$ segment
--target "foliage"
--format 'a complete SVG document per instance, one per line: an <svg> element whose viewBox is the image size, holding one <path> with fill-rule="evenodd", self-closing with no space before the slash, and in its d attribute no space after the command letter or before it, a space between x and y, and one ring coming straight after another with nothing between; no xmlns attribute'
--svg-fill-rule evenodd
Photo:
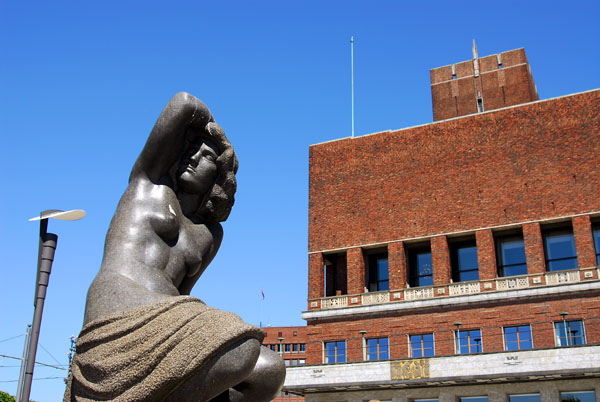
<svg viewBox="0 0 600 402"><path fill-rule="evenodd" d="M0 402L15 402L15 397L5 392L1 391L0 392ZM32 402L36 402L34 401L29 401Z"/></svg>
<svg viewBox="0 0 600 402"><path fill-rule="evenodd" d="M0 402L15 402L15 398L7 393L2 391L0 391Z"/></svg>

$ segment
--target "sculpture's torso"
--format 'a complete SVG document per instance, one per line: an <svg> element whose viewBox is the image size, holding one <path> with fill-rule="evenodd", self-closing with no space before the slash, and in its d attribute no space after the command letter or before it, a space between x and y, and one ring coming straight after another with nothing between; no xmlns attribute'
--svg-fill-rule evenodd
<svg viewBox="0 0 600 402"><path fill-rule="evenodd" d="M107 234L104 256L100 272L90 288L84 322L88 322L113 312L148 303L148 299L157 301L167 296L175 296L189 293L193 284L206 267L218 249L222 236L222 230L220 224L198 224L183 215L175 193L170 186L155 184L144 178L137 178L131 182L119 203ZM110 294L105 291L105 281L112 281ZM115 289L115 276L119 277L119 286ZM94 298L94 303L89 303L90 298Z"/></svg>

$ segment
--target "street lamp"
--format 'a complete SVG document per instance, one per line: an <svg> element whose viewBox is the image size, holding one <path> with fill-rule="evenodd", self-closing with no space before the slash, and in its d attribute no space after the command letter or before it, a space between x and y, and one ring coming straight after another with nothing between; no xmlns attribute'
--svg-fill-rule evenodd
<svg viewBox="0 0 600 402"><path fill-rule="evenodd" d="M19 401L29 401L37 348L45 298L54 255L57 245L58 235L47 232L48 219L55 219L72 221L82 219L87 213L83 210L72 210L68 211L56 210L45 210L40 213L40 216L29 219L29 221L40 221L40 233L38 255L38 260L34 301L34 314L28 348L26 368L24 376L23 390Z"/></svg>
<svg viewBox="0 0 600 402"><path fill-rule="evenodd" d="M283 354L283 345L282 343L284 339L283 337L279 337L277 338L279 342L279 348L280 356L284 355Z"/></svg>
<svg viewBox="0 0 600 402"><path fill-rule="evenodd" d="M460 322L455 322L454 325L457 326L457 332L456 339L458 354L461 354L460 335L460 326L463 324Z"/></svg>

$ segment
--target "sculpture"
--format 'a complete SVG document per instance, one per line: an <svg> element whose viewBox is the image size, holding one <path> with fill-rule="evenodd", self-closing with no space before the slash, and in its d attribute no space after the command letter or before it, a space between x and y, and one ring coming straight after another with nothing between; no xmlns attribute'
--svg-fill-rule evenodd
<svg viewBox="0 0 600 402"><path fill-rule="evenodd" d="M215 255L221 243L223 232L220 223L228 217L234 198L238 162L232 146L204 103L189 94L179 93L173 97L162 112L132 170L127 188L118 205L107 234L102 265L88 292L83 328L80 334L63 401L117 400L122 401L269 401L281 388L285 375L283 362L278 354L260 345L263 335L261 330L244 322L235 314L211 308L188 294Z"/></svg>

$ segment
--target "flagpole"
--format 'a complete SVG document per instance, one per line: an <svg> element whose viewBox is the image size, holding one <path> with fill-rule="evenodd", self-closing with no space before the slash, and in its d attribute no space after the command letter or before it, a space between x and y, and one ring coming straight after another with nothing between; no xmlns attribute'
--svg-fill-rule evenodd
<svg viewBox="0 0 600 402"><path fill-rule="evenodd" d="M354 39L352 35L350 40L351 46L351 108L352 130L352 137L353 139L355 133L355 129L354 106L354 66L353 59Z"/></svg>
<svg viewBox="0 0 600 402"><path fill-rule="evenodd" d="M262 300L261 298L260 316L260 326L262 329L263 316L264 298L264 291L261 290Z"/></svg>

